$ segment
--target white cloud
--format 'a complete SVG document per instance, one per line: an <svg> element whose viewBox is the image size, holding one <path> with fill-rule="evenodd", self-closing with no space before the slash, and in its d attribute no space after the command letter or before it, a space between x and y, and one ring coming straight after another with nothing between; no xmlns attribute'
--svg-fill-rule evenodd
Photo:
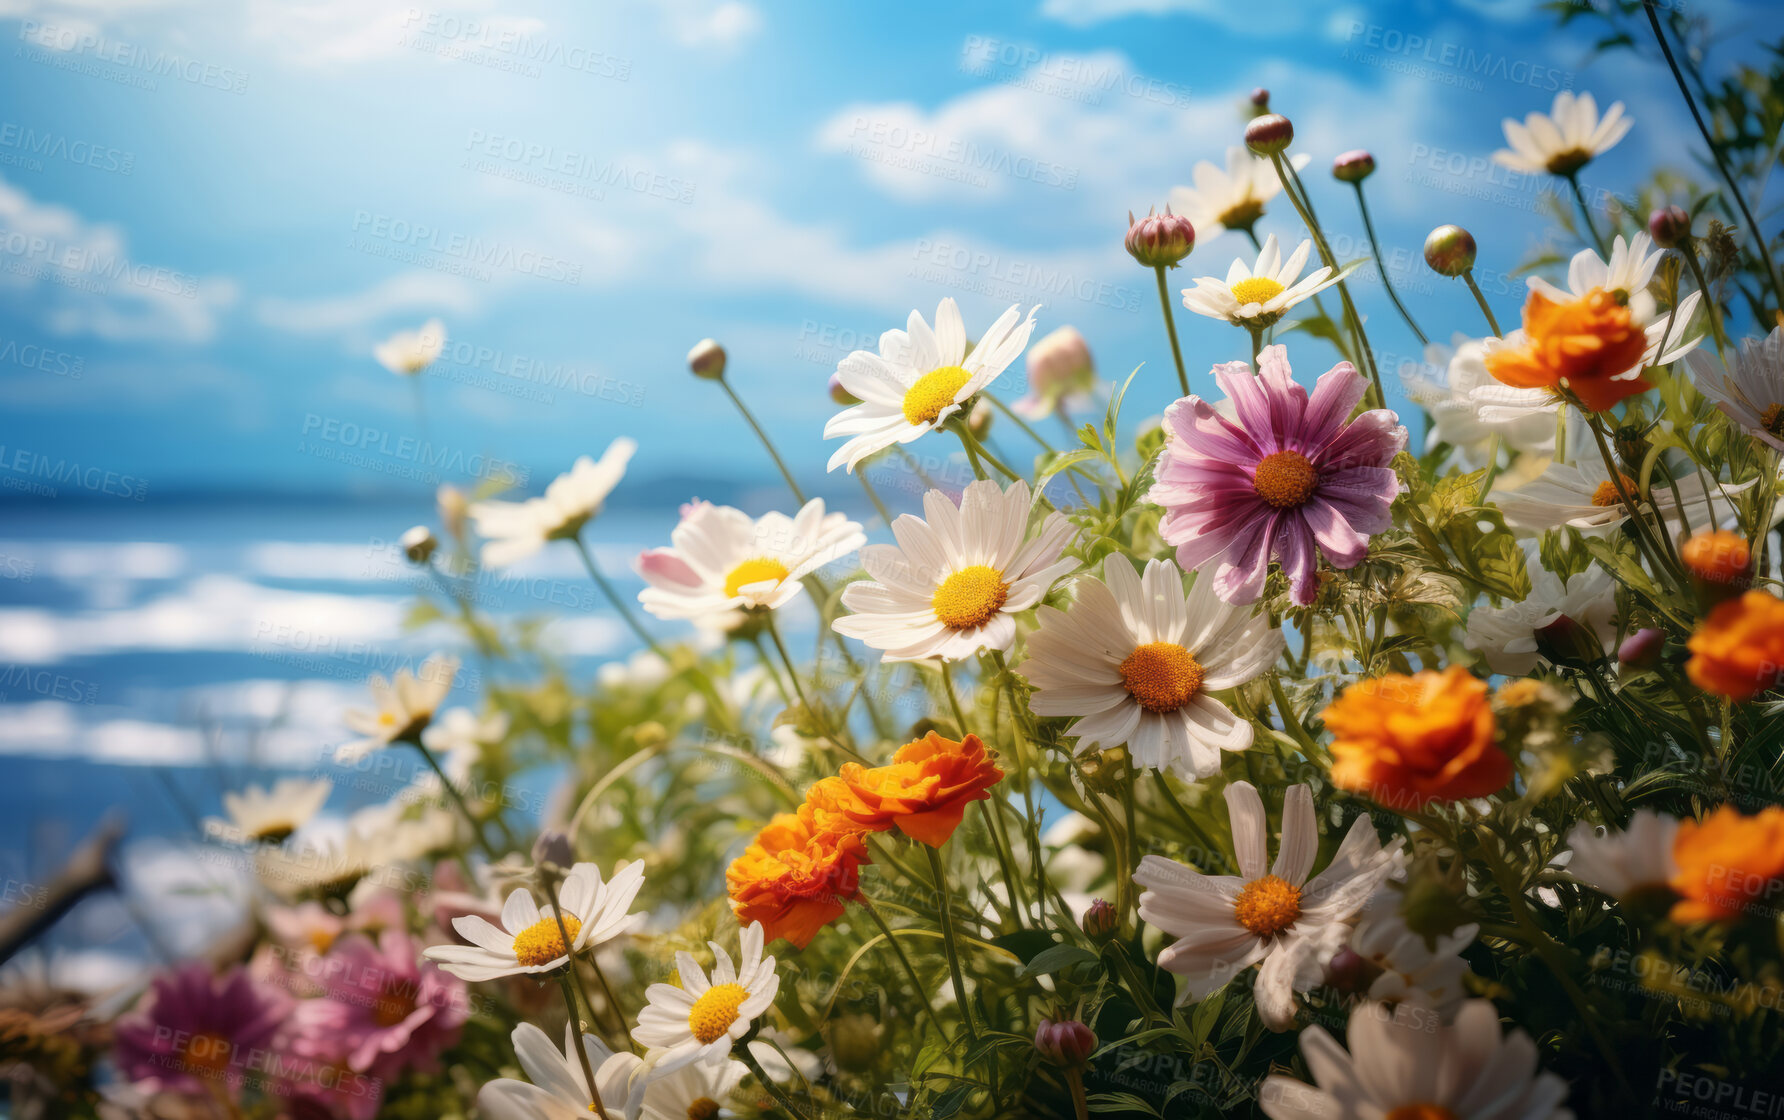
<svg viewBox="0 0 1784 1120"><path fill-rule="evenodd" d="M233 280L192 274L176 267L152 264L132 258L123 232L114 225L87 222L67 207L37 201L18 188L0 179L0 290L11 292L16 300L27 292L40 304L34 313L47 328L60 335L89 334L112 340L208 341L216 334L219 313L236 302L237 290Z"/></svg>
<svg viewBox="0 0 1784 1120"><path fill-rule="evenodd" d="M248 34L271 45L285 60L308 66L365 62L408 54L423 57L432 54L446 58L456 51L472 51L543 38L548 30L540 19L496 14L494 2L461 3L450 7L419 5L408 0L310 0L306 3L293 3L288 0L253 0L246 9Z"/></svg>
<svg viewBox="0 0 1784 1120"><path fill-rule="evenodd" d="M262 324L297 334L323 334L361 330L377 324L396 314L470 313L478 307L478 300L469 282L461 277L425 270L417 270L388 277L369 288L347 294L312 297L263 297L255 304L255 316Z"/></svg>
<svg viewBox="0 0 1784 1120"><path fill-rule="evenodd" d="M1280 3L1261 9L1219 0L1045 0L1040 10L1043 16L1080 28L1127 17L1196 16L1215 21L1235 30L1264 35L1278 34L1298 28L1305 12L1316 9L1315 5L1296 3Z"/></svg>
<svg viewBox="0 0 1784 1120"><path fill-rule="evenodd" d="M677 3L663 3L662 12L676 41L687 47L733 50L757 34L762 28L763 20L761 12L753 5L736 0L723 0L716 4L701 0L683 0Z"/></svg>

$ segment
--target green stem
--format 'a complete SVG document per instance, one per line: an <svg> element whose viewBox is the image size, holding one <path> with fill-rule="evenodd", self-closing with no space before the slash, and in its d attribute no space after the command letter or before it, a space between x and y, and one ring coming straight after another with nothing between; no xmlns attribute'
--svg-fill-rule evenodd
<svg viewBox="0 0 1784 1120"><path fill-rule="evenodd" d="M1483 313L1493 334L1497 337L1503 337L1503 333L1489 304L1474 278L1471 269L1462 272L1462 277Z"/></svg>
<svg viewBox="0 0 1784 1120"><path fill-rule="evenodd" d="M495 862L499 857L485 838L480 820L472 811L461 793L447 775L434 755L421 741L418 734L415 738L406 740L419 751L438 778L447 795L470 826L474 842L491 862Z"/></svg>
<svg viewBox="0 0 1784 1120"><path fill-rule="evenodd" d="M1403 319L1422 345L1428 344L1429 340L1413 318L1392 284L1377 238L1366 201L1362 180L1352 182L1365 229L1386 293Z"/></svg>
<svg viewBox="0 0 1784 1120"><path fill-rule="evenodd" d="M885 525L891 527L893 516L888 509L867 477L865 470L854 472L856 477L871 503Z"/></svg>
<svg viewBox="0 0 1784 1120"><path fill-rule="evenodd" d="M1158 265L1155 270L1160 301L1182 394L1186 397L1190 395L1190 390L1177 332L1175 328L1172 307L1166 275L1166 266Z"/></svg>
<svg viewBox="0 0 1784 1120"><path fill-rule="evenodd" d="M806 502L806 497L796 480L765 431L732 387L727 379L721 377L718 382L739 412L753 430L776 465L797 501L803 506Z"/></svg>
<svg viewBox="0 0 1784 1120"><path fill-rule="evenodd" d="M1598 232L1591 216L1590 209L1578 180L1577 171L1564 176L1569 185L1587 232L1592 242L1597 249L1600 256L1608 260L1610 254L1605 242Z"/></svg>
<svg viewBox="0 0 1784 1120"><path fill-rule="evenodd" d="M644 627L613 586L599 569L585 543L579 534L569 538L577 549L591 578L625 623L645 646L667 662L669 658L665 650Z"/></svg>
<svg viewBox="0 0 1784 1120"><path fill-rule="evenodd" d="M797 1107L783 1088L767 1075L751 1051L747 1042L735 1044L732 1054L743 1062L789 1115L796 1120L806 1120L805 1116Z"/></svg>
<svg viewBox="0 0 1784 1120"><path fill-rule="evenodd" d="M940 1037L946 1039L946 1034L930 1005L930 991L918 975L907 953L895 937L893 932L869 897L863 892L857 899L888 942L911 982L918 1004Z"/></svg>
<svg viewBox="0 0 1784 1120"><path fill-rule="evenodd" d="M951 893L947 877L937 849L926 844L922 845L930 864L939 899L939 921L952 982L967 1036L970 1042L976 1045L977 1037L958 954L957 938L952 911Z"/></svg>
<svg viewBox="0 0 1784 1120"><path fill-rule="evenodd" d="M595 1077L584 1045L580 1028L580 1015L577 1008L575 996L567 976L559 975L560 985L566 1004L572 1031L572 1046L580 1063L590 1098L590 1108L604 1120L610 1120L604 1104L601 1099ZM563 925L560 920L560 932Z"/></svg>
<svg viewBox="0 0 1784 1120"><path fill-rule="evenodd" d="M869 761L851 747L843 743L830 727L828 721L811 703L804 690L789 653L779 633L772 610L763 613L766 629L785 669L789 680L800 705L811 718L824 736L834 747L863 763Z"/></svg>
<svg viewBox="0 0 1784 1120"><path fill-rule="evenodd" d="M1313 212L1311 201L1291 163L1278 153L1270 157L1284 186L1284 192L1290 199L1315 243L1324 266L1337 273L1339 265ZM1373 353L1345 281L1338 280L1336 285L1355 347L1374 390L1376 407L1386 408L1386 399Z"/></svg>
<svg viewBox="0 0 1784 1120"><path fill-rule="evenodd" d="M1688 239L1677 248L1687 262L1702 297L1703 303L1707 305L1712 329L1719 355L1723 354L1730 344L1722 319L1722 308L1714 297L1696 254L1694 241Z"/></svg>

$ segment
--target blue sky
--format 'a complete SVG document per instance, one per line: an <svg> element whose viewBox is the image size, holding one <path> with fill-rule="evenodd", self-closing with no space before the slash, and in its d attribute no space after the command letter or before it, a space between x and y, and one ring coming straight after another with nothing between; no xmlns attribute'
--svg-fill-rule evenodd
<svg viewBox="0 0 1784 1120"><path fill-rule="evenodd" d="M1464 293L1429 276L1415 255L1426 230L1446 220L1474 228L1488 277L1510 270L1551 236L1533 185L1486 166L1503 117L1545 108L1561 86L1625 101L1637 127L1586 178L1624 192L1656 163L1686 164L1690 124L1658 62L1629 54L1591 58L1592 20L1563 34L1525 2L1240 5L1189 0L1038 0L1025 4L852 4L691 0L505 4L131 0L3 0L0 136L0 444L145 480L151 494L218 488L350 492L404 486L394 440L418 433L412 388L371 361L373 342L436 315L449 326L449 355L424 382L427 435L468 471L486 455L521 465L534 491L573 458L628 433L643 445L633 470L644 476L757 476L767 466L718 393L684 373L686 348L708 334L728 345L735 382L808 477L824 467L825 379L842 353L952 294L975 332L1011 302L1042 303L1041 327L1079 326L1109 377L1143 363L1138 407L1158 412L1172 382L1151 278L1121 252L1126 211L1143 211L1238 139L1245 93L1266 85L1314 160L1308 180L1342 256L1362 255L1351 199L1325 172L1334 153L1366 146L1380 163L1370 194L1407 300L1435 336L1480 328ZM1194 385L1206 386L1208 364L1241 356L1242 335L1177 309ZM1776 36L1780 20L1761 5L1703 5L1738 44ZM1363 289L1380 350L1412 356L1414 343L1375 289ZM1222 273L1245 244L1235 233L1202 243L1175 279ZM1311 377L1333 361L1328 347L1291 340L1290 357ZM378 431L369 468L340 461L364 430ZM1515 314L1520 282L1487 283L1503 318ZM1294 214L1280 205L1263 227L1291 234Z"/></svg>

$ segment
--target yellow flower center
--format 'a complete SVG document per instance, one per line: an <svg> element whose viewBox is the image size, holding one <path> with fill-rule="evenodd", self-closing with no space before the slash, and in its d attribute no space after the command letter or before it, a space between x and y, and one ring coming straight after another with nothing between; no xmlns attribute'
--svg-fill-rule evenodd
<svg viewBox="0 0 1784 1120"><path fill-rule="evenodd" d="M1775 436L1784 436L1784 404L1778 403L1773 403L1764 410L1760 418L1762 427L1771 434Z"/></svg>
<svg viewBox="0 0 1784 1120"><path fill-rule="evenodd" d="M308 942L318 954L326 954L333 945L336 935L327 929L319 927L311 929L305 936Z"/></svg>
<svg viewBox="0 0 1784 1120"><path fill-rule="evenodd" d="M1285 289L1283 285L1269 277L1253 276L1231 285L1230 292L1240 304L1263 303L1282 293Z"/></svg>
<svg viewBox="0 0 1784 1120"><path fill-rule="evenodd" d="M695 1100L689 1105L687 1112L688 1120L712 1120L719 1115L721 1107L719 1103L709 1098L702 1097Z"/></svg>
<svg viewBox="0 0 1784 1120"><path fill-rule="evenodd" d="M1268 874L1246 884L1235 903L1234 910L1236 919L1244 928L1261 937L1273 936L1292 925L1300 915L1300 890L1274 874Z"/></svg>
<svg viewBox="0 0 1784 1120"><path fill-rule="evenodd" d="M739 1017L739 1006L749 997L747 990L735 982L712 986L696 1000L689 1013L689 1027L694 1037L702 1044L708 1044L724 1036Z"/></svg>
<svg viewBox="0 0 1784 1120"><path fill-rule="evenodd" d="M269 821L248 833L248 839L254 842L272 845L280 844L296 830L295 823L287 821Z"/></svg>
<svg viewBox="0 0 1784 1120"><path fill-rule="evenodd" d="M580 921L571 914L562 914L562 932L555 917L545 916L514 937L513 950L519 963L528 966L541 966L566 955L565 933L573 941L581 927Z"/></svg>
<svg viewBox="0 0 1784 1120"><path fill-rule="evenodd" d="M1204 678L1204 669L1183 646L1170 642L1155 642L1138 646L1120 663L1119 670L1125 687L1145 711L1160 713L1177 711L1189 702L1200 688Z"/></svg>
<svg viewBox="0 0 1784 1120"><path fill-rule="evenodd" d="M382 726L387 727L394 726L397 721L397 717L394 712L387 710L383 710L378 713L378 723Z"/></svg>
<svg viewBox="0 0 1784 1120"><path fill-rule="evenodd" d="M996 615L1007 599L1009 584L1003 580L1001 571L984 565L974 565L953 573L938 586L932 598L932 606L938 620L953 630L968 630L983 625Z"/></svg>
<svg viewBox="0 0 1784 1120"><path fill-rule="evenodd" d="M1264 210L1263 203L1249 196L1242 201L1235 204L1218 215L1217 220L1222 227L1239 230L1249 229L1262 215Z"/></svg>
<svg viewBox="0 0 1784 1120"><path fill-rule="evenodd" d="M1546 165L1548 171L1553 174L1565 176L1576 172L1593 158L1593 152L1582 148L1571 148L1551 156Z"/></svg>
<svg viewBox="0 0 1784 1120"><path fill-rule="evenodd" d="M747 559L734 567L727 576L724 587L727 596L736 597L742 587L765 582L779 582L787 577L789 570L777 560L770 558Z"/></svg>
<svg viewBox="0 0 1784 1120"><path fill-rule="evenodd" d="M212 1079L222 1074L230 1064L232 1045L228 1040L218 1035L200 1032L192 1035L181 1049L180 1057L186 1071Z"/></svg>
<svg viewBox="0 0 1784 1120"><path fill-rule="evenodd" d="M1615 482L1607 480L1600 483L1595 490L1592 499L1593 506L1608 507L1622 505L1622 500ZM1626 492L1633 498L1635 491L1635 481L1627 475L1620 475L1620 479Z"/></svg>
<svg viewBox="0 0 1784 1120"><path fill-rule="evenodd" d="M1447 1107L1433 1103L1416 1103L1396 1107L1385 1115L1384 1120L1457 1120L1456 1113Z"/></svg>
<svg viewBox="0 0 1784 1120"><path fill-rule="evenodd" d="M913 425L933 423L944 408L955 402L956 396L971 378L970 372L959 366L944 366L931 371L922 376L905 394L902 407L907 422Z"/></svg>
<svg viewBox="0 0 1784 1120"><path fill-rule="evenodd" d="M1254 478L1254 491L1270 505L1280 509L1296 507L1307 501L1318 487L1319 475L1317 470L1305 455L1291 450L1283 450L1264 457L1257 465Z"/></svg>

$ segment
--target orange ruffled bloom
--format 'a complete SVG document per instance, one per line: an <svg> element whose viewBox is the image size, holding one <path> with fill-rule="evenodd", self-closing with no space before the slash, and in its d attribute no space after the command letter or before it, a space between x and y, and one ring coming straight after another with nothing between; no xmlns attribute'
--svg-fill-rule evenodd
<svg viewBox="0 0 1784 1120"><path fill-rule="evenodd" d="M1600 287L1577 299L1557 303L1540 292L1532 291L1523 309L1523 344L1491 350L1486 357L1487 370L1499 381L1520 388L1570 389L1588 409L1604 412L1623 399L1653 387L1640 376L1618 380L1614 377L1641 366L1647 346L1647 338L1626 307Z"/></svg>
<svg viewBox="0 0 1784 1120"><path fill-rule="evenodd" d="M1724 804L1699 821L1682 820L1675 836L1673 852L1676 871L1668 883L1680 897L1669 915L1675 922L1730 921L1757 907L1768 913L1784 902L1784 808L1769 807L1749 817Z"/></svg>
<svg viewBox="0 0 1784 1120"><path fill-rule="evenodd" d="M893 824L912 838L936 848L945 843L959 825L968 803L990 798L989 789L1004 777L979 738L970 734L958 743L933 732L898 749L889 765L870 768L847 762L839 774L861 805L855 819L865 827L882 829Z"/></svg>
<svg viewBox="0 0 1784 1120"><path fill-rule="evenodd" d="M1687 643L1692 656L1686 667L1689 677L1700 689L1738 701L1747 701L1777 684L1784 669L1784 601L1762 590L1749 590L1739 597L1717 605Z"/></svg>
<svg viewBox="0 0 1784 1120"><path fill-rule="evenodd" d="M846 902L859 897L859 865L868 861L865 841L858 835L816 834L801 815L786 813L776 815L745 852L732 863L726 873L728 892L739 922L761 921L767 940L783 938L802 950L821 928L844 912Z"/></svg>
<svg viewBox="0 0 1784 1120"><path fill-rule="evenodd" d="M1429 803L1485 796L1503 788L1512 775L1512 762L1495 744L1496 723L1489 703L1487 686L1458 665L1441 672L1425 671L1411 676L1392 674L1354 684L1328 706L1322 718L1334 735L1332 781L1341 788L1364 793L1388 807L1418 807Z"/></svg>

